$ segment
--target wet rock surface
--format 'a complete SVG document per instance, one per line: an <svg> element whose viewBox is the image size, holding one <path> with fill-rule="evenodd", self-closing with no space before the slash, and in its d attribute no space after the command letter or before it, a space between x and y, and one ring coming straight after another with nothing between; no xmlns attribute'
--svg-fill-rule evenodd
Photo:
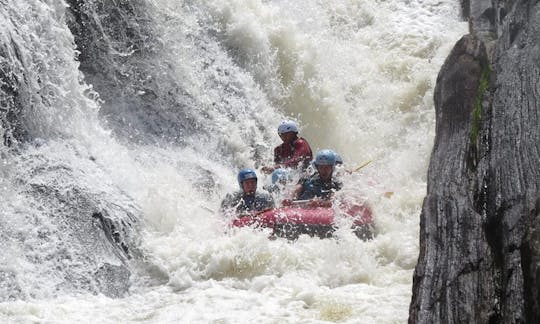
<svg viewBox="0 0 540 324"><path fill-rule="evenodd" d="M54 297L57 292L79 293L84 292L99 293L112 297L120 297L127 294L131 285L132 261L139 258L138 246L140 210L126 194L106 181L106 176L91 160L83 161L75 166L39 153L15 157L17 172L12 175L13 187L18 198L3 206L7 209L0 212L0 245L5 259L9 261L0 273L0 301L34 298Z"/></svg>
<svg viewBox="0 0 540 324"><path fill-rule="evenodd" d="M540 176L540 129L539 125L540 99L540 1L473 1L462 3L467 6L463 12L470 15L471 34L463 37L456 45L440 71L435 92L436 118L436 136L428 174L428 191L421 214L420 255L415 272L409 321L413 323L531 323L539 321L538 292L540 243L538 225L538 204Z"/></svg>

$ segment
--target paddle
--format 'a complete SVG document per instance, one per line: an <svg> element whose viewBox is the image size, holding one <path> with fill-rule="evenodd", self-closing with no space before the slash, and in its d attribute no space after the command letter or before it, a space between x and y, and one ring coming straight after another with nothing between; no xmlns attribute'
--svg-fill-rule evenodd
<svg viewBox="0 0 540 324"><path fill-rule="evenodd" d="M330 207L332 203L328 200L324 200L319 198L314 198L316 199L298 200L290 200L286 199L282 201L282 205L285 207L302 207L306 208L323 207Z"/></svg>
<svg viewBox="0 0 540 324"><path fill-rule="evenodd" d="M308 199L305 200L293 200L291 203L291 205L303 205L308 203L312 201Z"/></svg>
<svg viewBox="0 0 540 324"><path fill-rule="evenodd" d="M354 169L350 170L345 170L350 174L351 174L360 170L371 163L373 161L371 160L367 160ZM393 196L394 192L392 191L387 191L389 192L384 192L383 195L386 198L390 198Z"/></svg>
<svg viewBox="0 0 540 324"><path fill-rule="evenodd" d="M350 170L346 170L351 174L360 170L371 163L372 161L373 160L368 160L364 162L354 169Z"/></svg>
<svg viewBox="0 0 540 324"><path fill-rule="evenodd" d="M286 207L297 206L302 206L307 204L311 202L311 200L297 200L285 199L282 201L282 205Z"/></svg>

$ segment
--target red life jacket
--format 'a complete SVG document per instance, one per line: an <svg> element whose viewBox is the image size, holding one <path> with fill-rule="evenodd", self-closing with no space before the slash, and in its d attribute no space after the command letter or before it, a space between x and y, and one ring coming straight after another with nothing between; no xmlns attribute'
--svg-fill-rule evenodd
<svg viewBox="0 0 540 324"><path fill-rule="evenodd" d="M274 161L276 165L281 167L300 168L305 169L313 158L311 149L307 141L299 136L292 144L283 143L274 149Z"/></svg>

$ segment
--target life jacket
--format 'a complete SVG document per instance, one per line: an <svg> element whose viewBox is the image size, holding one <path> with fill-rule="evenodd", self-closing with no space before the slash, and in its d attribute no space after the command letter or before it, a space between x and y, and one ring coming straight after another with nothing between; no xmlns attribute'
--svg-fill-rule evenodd
<svg viewBox="0 0 540 324"><path fill-rule="evenodd" d="M228 194L223 201L221 205L222 210L228 210L233 209L239 214L247 212L257 211L261 211L272 208L275 206L273 198L269 194L263 193L255 193L255 195L246 195L242 192L238 192L234 194Z"/></svg>
<svg viewBox="0 0 540 324"><path fill-rule="evenodd" d="M278 165L285 167L300 168L305 169L313 158L312 151L307 141L303 137L299 137L290 144L284 143L278 146L274 150L274 162Z"/></svg>
<svg viewBox="0 0 540 324"><path fill-rule="evenodd" d="M316 197L319 197L323 199L330 199L331 194L341 189L343 184L339 181L332 179L329 181L323 181L318 174L314 174L314 175L306 179L302 183L302 190L299 199L302 200L312 199Z"/></svg>

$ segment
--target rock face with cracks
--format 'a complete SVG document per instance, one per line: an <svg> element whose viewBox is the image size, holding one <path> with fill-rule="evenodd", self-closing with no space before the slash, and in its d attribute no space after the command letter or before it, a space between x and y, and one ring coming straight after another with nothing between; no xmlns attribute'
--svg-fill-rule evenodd
<svg viewBox="0 0 540 324"><path fill-rule="evenodd" d="M470 21L470 33L458 41L439 73L435 93L436 119L436 136L428 173L428 188L421 215L419 260L414 274L413 295L410 306L409 323L540 323L540 205L539 201L540 167L540 1L462 1L464 15Z"/></svg>

